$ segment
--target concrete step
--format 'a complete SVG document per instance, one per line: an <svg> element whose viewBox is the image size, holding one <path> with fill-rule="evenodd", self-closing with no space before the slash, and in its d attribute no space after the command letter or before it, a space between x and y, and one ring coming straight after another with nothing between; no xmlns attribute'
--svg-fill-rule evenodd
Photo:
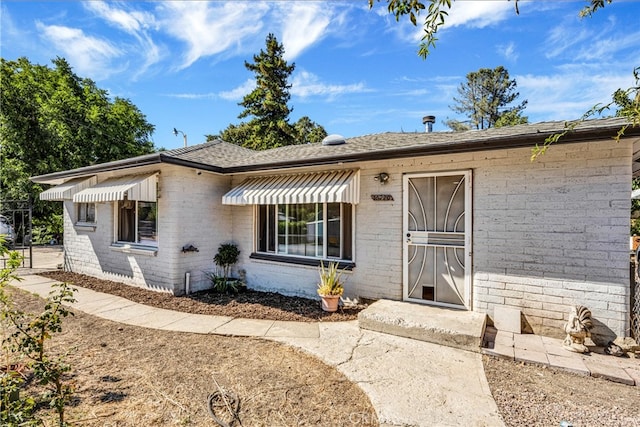
<svg viewBox="0 0 640 427"><path fill-rule="evenodd" d="M359 313L358 320L360 328L414 339L480 353L486 321L486 314L462 310L458 310L399 301L383 300L378 300Z"/></svg>

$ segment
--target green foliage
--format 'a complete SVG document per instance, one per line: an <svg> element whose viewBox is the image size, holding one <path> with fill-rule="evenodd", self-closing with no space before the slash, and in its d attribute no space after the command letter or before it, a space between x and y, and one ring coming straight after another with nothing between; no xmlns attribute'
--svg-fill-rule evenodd
<svg viewBox="0 0 640 427"><path fill-rule="evenodd" d="M3 199L24 200L30 198L34 201L34 218L45 218L52 212L60 212L61 205L39 201L37 196L43 189L41 185L30 182L28 177L151 153L155 151L150 136L155 127L148 123L144 115L128 100L120 98L109 99L108 92L97 87L93 80L81 78L74 73L65 59L57 58L52 61L54 68L30 63L27 58L20 58L14 61L0 60L0 127L1 153L0 184Z"/></svg>
<svg viewBox="0 0 640 427"><path fill-rule="evenodd" d="M431 0L424 2L417 0L386 0L388 4L388 12L394 15L397 22L406 15L413 25L417 27L417 18L426 8L426 14L423 26L424 32L419 48L418 53L420 57L425 58L429 55L429 49L435 47L435 42L437 41L436 34L440 27L444 25L447 16L452 4L452 0ZM374 0L369 0L369 7L372 8L374 4ZM428 3L428 8L424 5Z"/></svg>
<svg viewBox="0 0 640 427"><path fill-rule="evenodd" d="M212 290L217 293L236 294L242 291L246 286L241 280L235 279L229 279L222 276L217 272L206 272L207 275L212 286Z"/></svg>
<svg viewBox="0 0 640 427"><path fill-rule="evenodd" d="M290 76L295 68L295 64L288 64L284 59L284 48L272 33L266 37L266 51L261 50L259 54L253 56L254 63L245 62L245 67L255 75L256 87L253 91L246 95L239 104L245 108L237 118L253 117L247 122L242 122L237 125L231 124L218 135L206 135L208 141L219 138L225 141L256 150L261 150L283 146L321 141L327 134L323 127L311 121L307 116L301 118L293 126L289 121L289 115L292 111L287 104L290 99L289 90L291 86L288 82Z"/></svg>
<svg viewBox="0 0 640 427"><path fill-rule="evenodd" d="M404 16L408 16L413 25L417 26L417 19L421 11L427 10L423 26L424 32L419 48L418 54L425 60L429 54L429 49L435 46L437 32L444 24L453 0L429 0L425 1L415 0L387 0L389 14L395 15L397 22ZM578 123L600 111L614 105L620 106L625 99L633 101L631 106L626 108L620 108L618 115L629 119L629 124L620 128L616 137L617 141L630 126L635 127L640 125L640 121L638 73L640 66L634 69L634 75L636 79L636 86L626 90L618 89L613 95L614 101L604 106L597 105L586 113L582 118L576 121L566 123L565 131L549 136L542 145L537 145L533 148L531 157L532 161L545 152L549 146L573 130ZM578 12L581 18L590 17L597 11L612 3L612 0L587 0L588 4ZM513 0L516 14L519 14L518 4L519 0ZM374 6L375 0L368 0L370 9ZM450 126L453 130L462 130L461 126L457 128ZM455 127L458 123L452 123ZM429 5L427 9L425 3Z"/></svg>
<svg viewBox="0 0 640 427"><path fill-rule="evenodd" d="M494 125L494 127L498 128L502 127L519 125L528 123L528 117L524 116L521 116L519 112L511 111L507 111L500 115L500 116Z"/></svg>
<svg viewBox="0 0 640 427"><path fill-rule="evenodd" d="M48 218L44 219L36 218L33 219L32 230L32 243L37 244L48 244L53 239L59 240L61 236L63 236L63 214L51 214Z"/></svg>
<svg viewBox="0 0 640 427"><path fill-rule="evenodd" d="M596 116L600 116L615 108L615 117L623 117L627 119L627 123L620 128L614 138L617 142L621 138L629 127L635 127L640 126L640 67L636 67L633 71L633 75L635 80L635 85L625 90L620 89L616 90L612 96L612 101L606 104L597 104L585 113L580 119L572 121L566 121L562 132L553 134L547 137L542 145L538 144L532 149L531 161L536 160L539 156L544 154L551 145L559 140L572 131L582 122L588 119Z"/></svg>
<svg viewBox="0 0 640 427"><path fill-rule="evenodd" d="M340 280L343 272L338 270L338 263L334 262L329 262L326 269L323 262L321 261L319 268L320 284L319 282L317 292L320 296L327 295L336 295L340 296L344 293L343 281Z"/></svg>
<svg viewBox="0 0 640 427"><path fill-rule="evenodd" d="M636 235L640 236L640 199L631 199L631 216L630 231L630 235ZM640 178L634 178L632 181L632 189L635 190L640 189Z"/></svg>
<svg viewBox="0 0 640 427"><path fill-rule="evenodd" d="M601 8L605 7L606 4L611 4L613 0L590 0L588 6L586 6L580 11L579 16L583 18L586 17L591 17L594 12Z"/></svg>
<svg viewBox="0 0 640 427"><path fill-rule="evenodd" d="M458 87L459 98L454 97L456 105L449 107L455 112L464 114L468 117L468 121L462 123L455 121L449 121L448 124L453 125L452 129L457 130L465 126L469 128L484 129L495 127L497 122L501 125L520 122L527 119L520 116L528 101L523 100L520 104L509 106L520 96L516 90L517 84L515 79L511 79L507 70L503 66L499 66L494 69L482 68L475 72L467 73L467 81Z"/></svg>
<svg viewBox="0 0 640 427"><path fill-rule="evenodd" d="M36 410L38 404L43 403L56 412L59 426L66 426L65 409L73 395L73 388L66 374L72 369L65 361L63 355L54 355L46 345L53 335L62 332L62 320L73 313L64 306L75 301L73 297L74 290L64 283L55 286L45 303L44 309L39 315L29 315L16 308L7 290L7 286L14 280L20 280L15 274L15 269L20 265L21 257L17 252L11 252L6 268L0 272L0 324L3 333L2 348L4 371L1 378L2 392L2 402L0 410L0 422L6 426L41 425L41 420L37 417ZM22 388L24 381L18 367L30 370L34 379L46 390L40 396L27 395ZM1 249L3 256L7 251Z"/></svg>
<svg viewBox="0 0 640 427"><path fill-rule="evenodd" d="M223 269L223 276L225 281L229 279L230 271L231 267L238 262L240 251L236 245L231 243L226 243L219 246L217 254L213 258L215 264Z"/></svg>
<svg viewBox="0 0 640 427"><path fill-rule="evenodd" d="M429 55L431 48L435 48L435 44L437 40L436 35L439 29L444 26L448 13L452 6L453 0L386 0L388 12L395 16L397 22L403 17L407 15L409 20L414 26L418 25L418 18L422 12L426 10L424 21L422 25L424 32L419 46L418 55L424 59ZM613 0L587 0L589 4L579 11L579 17L589 17L598 10L605 7L606 4L611 4ZM515 13L519 15L519 0L513 0ZM376 1L374 0L368 0L370 10ZM424 5L428 3L428 8ZM383 0L377 0L378 3Z"/></svg>
<svg viewBox="0 0 640 427"><path fill-rule="evenodd" d="M297 144L312 143L317 143L322 141L327 135L326 130L320 125L314 122L308 116L302 116L294 125L295 135Z"/></svg>

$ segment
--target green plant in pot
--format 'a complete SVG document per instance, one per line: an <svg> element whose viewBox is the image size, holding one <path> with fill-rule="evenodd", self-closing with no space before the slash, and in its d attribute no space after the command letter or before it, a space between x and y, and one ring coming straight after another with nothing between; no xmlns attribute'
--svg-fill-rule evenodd
<svg viewBox="0 0 640 427"><path fill-rule="evenodd" d="M343 271L338 270L338 263L334 262L329 262L326 268L321 260L319 268L320 281L318 285L317 293L321 297L323 310L329 312L333 312L337 311L340 298L344 292L343 282L341 278Z"/></svg>

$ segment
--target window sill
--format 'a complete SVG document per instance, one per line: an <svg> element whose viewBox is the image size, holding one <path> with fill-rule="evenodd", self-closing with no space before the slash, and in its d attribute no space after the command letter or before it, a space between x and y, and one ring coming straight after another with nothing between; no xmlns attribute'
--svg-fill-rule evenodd
<svg viewBox="0 0 640 427"><path fill-rule="evenodd" d="M95 223L78 222L74 224L74 228L77 230L82 231L95 231L97 224Z"/></svg>
<svg viewBox="0 0 640 427"><path fill-rule="evenodd" d="M157 256L158 247L142 246L134 244L127 244L115 243L110 246L111 250L118 252L149 256Z"/></svg>
<svg viewBox="0 0 640 427"><path fill-rule="evenodd" d="M305 258L280 255L255 252L250 255L250 259L278 262L282 263L298 265L318 267L321 261L325 263L332 262L337 262L339 269L350 271L357 265L351 261L345 261L326 259Z"/></svg>

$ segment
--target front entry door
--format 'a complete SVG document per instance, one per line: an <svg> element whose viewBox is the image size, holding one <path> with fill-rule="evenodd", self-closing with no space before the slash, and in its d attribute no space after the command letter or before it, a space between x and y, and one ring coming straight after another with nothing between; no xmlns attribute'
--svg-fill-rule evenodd
<svg viewBox="0 0 640 427"><path fill-rule="evenodd" d="M471 253L471 171L446 173L405 175L403 179L404 242L403 249L403 296L404 300L451 307L471 309L471 281L470 277Z"/></svg>

